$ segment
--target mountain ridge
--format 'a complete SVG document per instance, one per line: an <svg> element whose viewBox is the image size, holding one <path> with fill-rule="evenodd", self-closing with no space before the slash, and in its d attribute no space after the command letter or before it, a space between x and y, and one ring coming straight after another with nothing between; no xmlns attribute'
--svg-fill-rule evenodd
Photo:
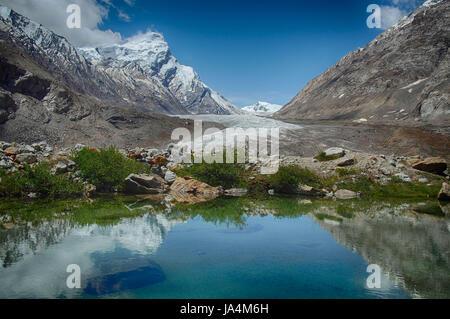
<svg viewBox="0 0 450 319"><path fill-rule="evenodd" d="M448 22L450 18L450 2L440 0L428 0L413 13L403 18L395 25L378 36L364 47L351 52L342 58L333 66L311 81L282 109L273 116L278 119L333 120L357 120L362 119L375 122L395 122L399 121L414 122L450 122L450 57L449 53L450 29Z"/></svg>

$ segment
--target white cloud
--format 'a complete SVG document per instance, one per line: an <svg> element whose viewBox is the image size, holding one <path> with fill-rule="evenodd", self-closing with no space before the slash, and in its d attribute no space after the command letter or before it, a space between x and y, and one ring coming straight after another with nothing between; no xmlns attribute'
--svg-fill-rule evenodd
<svg viewBox="0 0 450 319"><path fill-rule="evenodd" d="M389 6L382 6L381 9L381 26L383 29L387 29L396 24L400 19L408 14L408 12L397 7ZM400 0L395 0L398 1L402 1Z"/></svg>
<svg viewBox="0 0 450 319"><path fill-rule="evenodd" d="M99 28L102 24L104 19L108 17L109 8L113 6L111 0L9 0L0 0L0 4L7 6L35 21L47 27L56 33L65 37L73 44L78 47L87 46L98 46L104 44L119 43L122 39L121 34L110 30L100 30ZM67 6L72 3L80 5L81 11L81 29L68 29L66 22L68 15L66 11ZM130 19L130 17L123 12L122 19Z"/></svg>

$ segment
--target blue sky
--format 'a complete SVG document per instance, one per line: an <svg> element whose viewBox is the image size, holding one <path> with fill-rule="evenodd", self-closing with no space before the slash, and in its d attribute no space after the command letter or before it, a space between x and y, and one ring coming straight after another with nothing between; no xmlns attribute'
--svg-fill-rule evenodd
<svg viewBox="0 0 450 319"><path fill-rule="evenodd" d="M207 1L169 0L75 0L70 2L94 3L98 7L105 8L106 12L101 12L100 24L96 19L93 23L101 31L110 30L121 34L122 38L130 37L140 31L152 30L161 32L168 42L172 52L182 64L193 66L205 83L239 106L253 104L259 100L280 104L285 104L298 93L306 83L333 65L348 52L364 46L380 33L382 29L369 29L366 24L366 20L369 15L366 11L368 5L373 3L393 8L403 15L410 12L424 1L416 0L323 0L308 1L262 0L256 1L238 0L211 0ZM39 10L31 8L30 2L36 6L45 2L50 3L55 0L0 0L0 3L10 4L35 15Z"/></svg>

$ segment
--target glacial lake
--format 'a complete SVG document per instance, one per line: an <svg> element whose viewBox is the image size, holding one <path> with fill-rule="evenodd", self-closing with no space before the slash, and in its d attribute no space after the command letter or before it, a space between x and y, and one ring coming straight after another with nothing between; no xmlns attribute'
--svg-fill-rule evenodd
<svg viewBox="0 0 450 319"><path fill-rule="evenodd" d="M286 197L221 199L193 206L171 206L154 198L109 197L96 199L88 203L80 200L47 203L39 202L2 201L0 205L0 298L257 298L450 298L450 217L438 202L384 201L357 200L344 202ZM378 265L381 271L380 289L367 287L368 266L372 264ZM72 274L66 271L69 265L79 265L81 288L67 288L67 278Z"/></svg>

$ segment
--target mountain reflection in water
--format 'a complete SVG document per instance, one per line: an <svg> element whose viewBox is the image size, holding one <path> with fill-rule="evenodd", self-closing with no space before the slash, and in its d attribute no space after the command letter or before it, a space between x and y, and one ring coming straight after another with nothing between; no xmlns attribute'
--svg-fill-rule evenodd
<svg viewBox="0 0 450 319"><path fill-rule="evenodd" d="M125 201L111 211L125 216L104 224L103 208L89 208L89 219L99 214L101 218L85 221L83 213L55 214L32 220L21 220L25 214L19 210L6 212L14 220L14 227L0 228L0 298L44 298L139 297L174 297L195 298L197 295L182 295L183 291L176 287L202 267L212 272L184 285L191 293L205 288L190 286L203 280L205 286L228 276L228 282L221 282L224 295L228 288L247 283L242 276L259 275L257 285L264 285L264 280L278 280L272 275L279 274L278 282L288 285L282 289L293 292L291 297L338 297L377 298L404 297L450 298L450 220L448 215L436 216L414 212L415 203L399 203L353 201L345 202L317 201L307 204L295 198L273 198L258 201L243 198L222 200L198 206L166 208L139 201L135 217L126 215L131 204ZM362 285L366 270L362 264L378 264L389 283L387 291L370 291ZM77 263L82 271L82 290L71 290L66 287L66 266ZM334 274L328 283L337 291L322 292L317 285L331 275L320 270L330 262L331 267L340 267L342 275ZM242 297L262 297L282 297L276 287L269 287L259 295L248 295L253 290L242 286ZM216 294L211 286L211 291L197 296L204 297L228 297ZM363 258L359 261L347 253L347 249ZM298 272L303 267L309 267L310 274ZM342 246L333 245L332 238ZM316 272L318 277L310 277Z"/></svg>

